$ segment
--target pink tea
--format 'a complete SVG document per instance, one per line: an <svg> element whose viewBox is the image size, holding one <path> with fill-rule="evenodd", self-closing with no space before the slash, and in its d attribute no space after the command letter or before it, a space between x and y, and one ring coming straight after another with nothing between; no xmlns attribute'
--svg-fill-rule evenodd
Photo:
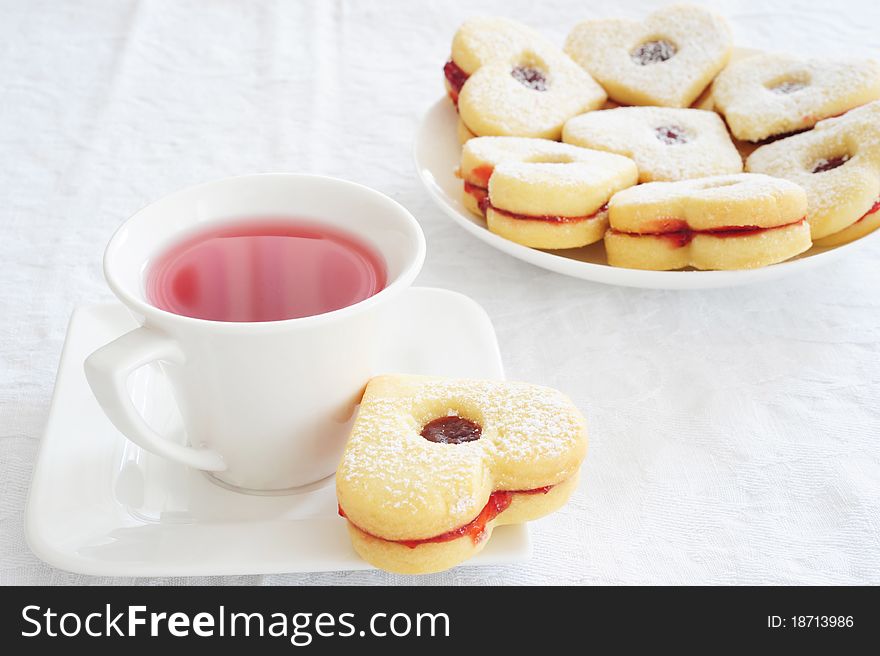
<svg viewBox="0 0 880 656"><path fill-rule="evenodd" d="M216 226L193 235L160 254L149 266L146 278L147 299L158 308L183 316L226 322L258 322L282 320L322 314L358 303L382 290L386 283L386 269L382 256L356 236L328 226L295 219L259 219Z"/></svg>

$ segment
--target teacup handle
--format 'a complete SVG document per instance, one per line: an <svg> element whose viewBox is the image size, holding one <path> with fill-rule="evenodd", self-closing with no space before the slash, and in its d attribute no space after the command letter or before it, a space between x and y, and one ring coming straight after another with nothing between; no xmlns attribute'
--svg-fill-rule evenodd
<svg viewBox="0 0 880 656"><path fill-rule="evenodd" d="M85 372L89 385L102 408L115 427L134 443L150 452L196 469L210 471L222 471L226 469L226 465L219 453L210 449L185 446L171 442L149 427L135 407L126 387L127 380L134 371L154 361L163 361L182 364L185 358L177 343L169 337L144 325L94 351L85 361Z"/></svg>

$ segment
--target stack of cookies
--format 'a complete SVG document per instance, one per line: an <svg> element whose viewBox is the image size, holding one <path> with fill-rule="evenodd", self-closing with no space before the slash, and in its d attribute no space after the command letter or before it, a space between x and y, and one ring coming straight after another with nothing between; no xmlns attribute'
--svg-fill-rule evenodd
<svg viewBox="0 0 880 656"><path fill-rule="evenodd" d="M485 219L490 230L525 247L569 250L604 240L609 265L646 269L738 269L759 267L790 259L815 245L835 246L866 235L880 225L880 64L868 59L815 60L772 54L754 54L731 61L734 44L725 19L697 6L674 5L650 14L642 23L615 19L589 20L574 26L562 50L528 27L503 18L474 18L463 24L453 38L451 58L444 67L447 92L458 110L465 206Z"/></svg>

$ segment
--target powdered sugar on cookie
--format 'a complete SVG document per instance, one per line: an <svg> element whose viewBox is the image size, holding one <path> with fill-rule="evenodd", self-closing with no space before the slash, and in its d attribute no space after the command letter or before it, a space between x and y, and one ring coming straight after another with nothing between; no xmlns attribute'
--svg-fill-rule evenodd
<svg viewBox="0 0 880 656"><path fill-rule="evenodd" d="M497 381L457 380L408 376L383 376L371 381L337 474L338 498L348 517L359 527L386 538L415 539L437 535L471 521L480 512L493 490L525 490L559 483L575 473L585 453L586 439L584 419L567 398L555 390L521 383ZM434 419L451 415L464 417L483 427L480 439L460 444L439 444L421 437L422 426Z"/></svg>
<svg viewBox="0 0 880 656"><path fill-rule="evenodd" d="M880 101L876 101L851 111L842 116L821 121L811 131L789 137L760 147L749 156L746 163L747 170L784 178L802 186L807 192L809 207L808 217L814 240L833 235L860 220L880 198Z"/></svg>
<svg viewBox="0 0 880 656"><path fill-rule="evenodd" d="M741 172L742 159L731 141L724 123L716 113L702 110L652 107L622 107L588 113L569 120L563 128L563 141L587 148L605 150L632 158L638 166L640 181L670 181Z"/></svg>
<svg viewBox="0 0 880 656"><path fill-rule="evenodd" d="M528 136L557 139L564 123L570 117L599 107L606 100L605 92L589 75L561 52L538 52L530 49L519 52L515 57L488 63L475 72L462 87L457 101L461 119L472 132L478 135Z"/></svg>
<svg viewBox="0 0 880 656"><path fill-rule="evenodd" d="M509 61L515 59L524 51L529 50L539 53L551 53L558 50L552 43L537 31L527 26L507 18L482 16L471 18L461 25L454 35L451 48L451 60L468 76L484 65L499 60Z"/></svg>
<svg viewBox="0 0 880 656"><path fill-rule="evenodd" d="M809 129L822 119L838 115L863 104L880 98L880 64L872 60L862 59L804 59L778 54L760 54L733 63L720 73L713 85L712 93L716 108L723 114L734 136L741 140L760 141L777 135Z"/></svg>
<svg viewBox="0 0 880 656"><path fill-rule="evenodd" d="M605 88L611 98L623 104L686 107L695 100L727 62L732 48L732 36L724 19L702 8L689 5L673 5L659 10L648 16L643 22L615 19L587 20L577 25L568 36L564 50Z"/></svg>
<svg viewBox="0 0 880 656"><path fill-rule="evenodd" d="M802 219L806 212L806 200L803 192L796 184L766 175L740 173L736 174L693 179L670 183L659 182L642 184L616 194L609 205L612 228L638 233L659 231L652 228L654 222L664 217L682 222L685 227L702 230L742 226L773 227Z"/></svg>
<svg viewBox="0 0 880 656"><path fill-rule="evenodd" d="M564 122L573 115L599 107L606 99L605 91L582 69L558 48L532 29L508 19L480 17L469 20L460 27L453 39L451 59L444 68L449 95L456 103L467 134L544 137L557 140Z"/></svg>
<svg viewBox="0 0 880 656"><path fill-rule="evenodd" d="M764 266L785 260L807 250L811 244L809 227L804 218L807 207L805 192L799 186L788 181L763 175L743 173L674 182L652 182L628 189L616 195L609 206L610 229L604 240L610 265L631 268L666 270L692 266L699 269L743 269Z"/></svg>

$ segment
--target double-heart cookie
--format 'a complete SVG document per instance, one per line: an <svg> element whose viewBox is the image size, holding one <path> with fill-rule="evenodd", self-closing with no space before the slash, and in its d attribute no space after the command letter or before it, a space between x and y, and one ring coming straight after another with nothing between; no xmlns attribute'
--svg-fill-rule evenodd
<svg viewBox="0 0 880 656"><path fill-rule="evenodd" d="M447 90L457 104L462 124L459 134L543 137L558 140L564 123L569 117L600 107L606 100L606 93L588 74L559 49L531 29L510 20L497 18L474 18L463 24L453 39L451 58L444 68Z"/></svg>
<svg viewBox="0 0 880 656"><path fill-rule="evenodd" d="M732 36L724 19L702 8L689 5L673 5L654 12L642 22L618 19L587 20L577 25L568 36L564 50L602 85L613 100L625 105L653 105L669 107L687 107L696 99L728 61L732 48Z"/></svg>
<svg viewBox="0 0 880 656"><path fill-rule="evenodd" d="M461 380L388 374L369 382L336 476L340 515L346 517L354 549L368 562L385 570L403 573L429 573L451 568L482 550L496 525L525 522L540 517L562 506L577 486L579 468L587 452L586 420L568 398L556 390L527 384L501 381Z"/></svg>
<svg viewBox="0 0 880 656"><path fill-rule="evenodd" d="M542 139L510 137L479 137L467 141L462 149L460 175L464 181L464 204L473 213L485 216L489 230L510 240L534 248L559 249L579 247L601 240L607 227L607 214L605 207L613 193L637 183L638 169L631 159L622 156Z"/></svg>
<svg viewBox="0 0 880 656"><path fill-rule="evenodd" d="M719 74L713 84L712 95L716 109L724 116L733 134L737 139L756 142L774 138L811 128L820 120L841 114L851 109L880 98L880 63L867 59L832 60L828 59L804 59L778 54L759 54L732 63Z"/></svg>
<svg viewBox="0 0 880 656"><path fill-rule="evenodd" d="M609 205L610 228L604 239L609 264L628 268L662 270L680 269L690 266L699 269L737 269L756 268L788 259L808 249L811 244L809 226L805 219L807 204L804 189L789 181L758 174L742 173L673 182L655 182L642 184L620 192L613 197Z"/></svg>
<svg viewBox="0 0 880 656"><path fill-rule="evenodd" d="M591 112L572 118L565 124L562 137L564 142L583 147L608 151L632 158L638 167L640 182L677 180L741 172L743 165L741 157L735 147L721 118L714 112L695 109L648 107L622 107Z"/></svg>
<svg viewBox="0 0 880 656"><path fill-rule="evenodd" d="M811 227L813 240L820 246L829 246L847 242L869 233L880 225L880 119L880 101L875 101L838 117L820 121L813 130L773 142L756 149L746 161L747 170L784 178L800 185L806 190L809 204L808 221Z"/></svg>

